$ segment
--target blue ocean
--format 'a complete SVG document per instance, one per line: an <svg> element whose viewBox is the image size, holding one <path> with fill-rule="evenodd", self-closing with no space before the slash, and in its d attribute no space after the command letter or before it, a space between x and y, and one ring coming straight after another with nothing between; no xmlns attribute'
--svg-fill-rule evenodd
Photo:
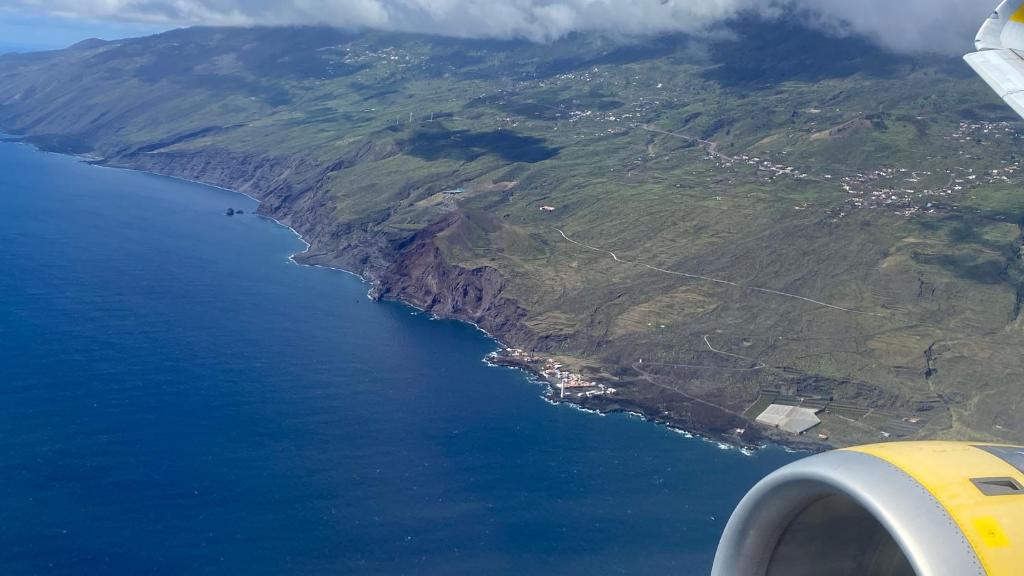
<svg viewBox="0 0 1024 576"><path fill-rule="evenodd" d="M499 575L708 574L720 533L738 499L759 479L797 456L773 448L748 456L624 415L600 416L544 402L540 386L519 372L487 366L481 359L498 344L466 324L431 319L402 304L370 302L363 282L343 272L299 266L288 258L305 247L291 230L253 214L257 203L233 192L146 174L97 167L18 144L0 144L0 575ZM246 214L226 217L229 206Z"/></svg>

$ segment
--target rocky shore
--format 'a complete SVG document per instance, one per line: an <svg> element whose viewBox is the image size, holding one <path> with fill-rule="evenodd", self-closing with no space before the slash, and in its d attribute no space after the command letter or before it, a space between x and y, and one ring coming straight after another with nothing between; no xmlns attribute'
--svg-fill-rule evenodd
<svg viewBox="0 0 1024 576"><path fill-rule="evenodd" d="M490 364L524 371L546 385L544 396L553 403L566 403L601 413L627 413L639 415L647 421L721 444L745 450L755 450L770 444L782 446L795 450L814 452L824 451L830 447L810 438L789 436L766 430L752 423L706 403L695 401L679 411L677 399L673 398L671 411L663 409L667 404L665 394L659 394L643 383L633 380L618 380L614 382L588 381L577 374L563 371L559 374L551 373L555 359L531 356L517 349L506 348L488 357ZM565 377L576 382L563 387Z"/></svg>
<svg viewBox="0 0 1024 576"><path fill-rule="evenodd" d="M569 39L556 51L534 45L454 41L399 34L346 34L325 30L186 29L139 39L0 58L0 126L45 150L75 155L85 162L162 174L239 191L259 201L259 213L295 230L310 244L294 261L350 271L366 279L375 298L405 301L432 314L472 322L508 347L560 364L581 379L615 389L615 394L565 395L588 409L630 411L687 431L739 445L844 446L891 440L957 439L1017 443L1024 433L1015 407L1023 361L1021 213L1013 187L1024 177L1016 151L1021 135L1004 106L985 106L978 85L963 82L948 57L907 59L794 28L783 31L757 21L708 53L667 38L629 48L628 64L617 40L587 36ZM775 405L817 410L815 429L783 435L765 416ZM827 46L829 57L795 72L775 66L794 46ZM903 81L907 74L927 75L936 90ZM761 45L757 64L737 55ZM782 44L762 35L784 34Z"/></svg>
<svg viewBox="0 0 1024 576"><path fill-rule="evenodd" d="M306 251L292 257L299 263L337 268L357 274L371 285L370 294L374 299L402 301L438 317L473 323L504 345L545 355L560 343L559 336L537 333L524 322L528 311L505 293L506 283L499 270L488 267L469 269L447 263L433 239L458 223L462 215L457 209L428 227L411 235L382 230L380 224L389 217L385 210L377 218L341 225L329 218L324 178L344 166L396 151L365 146L357 155L326 166L301 158L285 159L207 149L192 153L132 153L108 157L86 157L52 139L25 137L19 139L48 152L73 154L95 165L142 171L221 187L248 195L260 201L259 214L292 228L310 245ZM550 384L545 397L554 402L564 402L602 413L633 413L653 422L716 442L744 449L755 449L772 443L797 450L820 451L829 447L811 438L795 437L759 427L748 419L693 397L681 399L678 394L651 384L626 367L611 366L602 371L605 377L614 373L614 381L601 381L596 384L614 389L614 393L587 394L590 390L562 394L557 379L545 373L544 362L529 362L516 355L500 352L489 359L494 364L523 370Z"/></svg>

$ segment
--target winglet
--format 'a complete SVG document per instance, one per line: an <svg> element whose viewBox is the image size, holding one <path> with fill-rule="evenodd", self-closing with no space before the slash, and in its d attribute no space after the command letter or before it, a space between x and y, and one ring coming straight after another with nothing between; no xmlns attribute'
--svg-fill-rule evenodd
<svg viewBox="0 0 1024 576"><path fill-rule="evenodd" d="M981 27L975 41L977 52L966 55L965 60L989 85L1002 98L1020 115L1024 118L1024 0L1004 0Z"/></svg>

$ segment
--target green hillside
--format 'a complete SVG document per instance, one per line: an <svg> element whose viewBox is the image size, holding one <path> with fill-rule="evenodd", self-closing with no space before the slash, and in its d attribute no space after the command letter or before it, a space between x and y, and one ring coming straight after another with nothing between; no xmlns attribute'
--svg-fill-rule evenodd
<svg viewBox="0 0 1024 576"><path fill-rule="evenodd" d="M904 437L1024 441L1019 404L1024 393L1024 263L1021 125L958 58L893 56L855 38L834 39L785 23L734 22L716 41L675 36L629 42L579 35L549 46L308 28L190 29L115 43L87 43L64 51L0 57L0 127L46 149L86 155L95 162L161 172L239 189L263 199L265 212L301 231L313 244L306 261L350 268L377 282L377 293L478 323L511 345L542 354L617 389L614 394L575 400L599 409L627 409L720 438L746 427L745 442L776 434L745 423L772 401L824 406L822 432L836 445Z"/></svg>

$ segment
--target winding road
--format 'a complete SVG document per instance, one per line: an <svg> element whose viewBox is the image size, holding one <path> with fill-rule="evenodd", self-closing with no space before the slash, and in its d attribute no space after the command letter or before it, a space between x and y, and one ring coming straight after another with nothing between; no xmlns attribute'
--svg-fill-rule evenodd
<svg viewBox="0 0 1024 576"><path fill-rule="evenodd" d="M613 251L592 246L573 239L566 234L562 229L554 228L566 241L585 249L610 255L615 262L643 267L657 272L717 284L736 287L751 291L807 302L821 307L858 315L877 317L886 317L882 314L847 308L796 294L755 286L747 286L734 282L702 275L664 269L640 262L632 261L621 258Z"/></svg>
<svg viewBox="0 0 1024 576"><path fill-rule="evenodd" d="M768 368L766 364L756 359L735 354L716 349L711 343L707 334L703 338L705 343L712 352L725 356L750 362L753 366L745 368L726 367L720 366L671 363L653 362L647 362L645 363L641 360L633 366L639 371L639 366L650 366L676 368L714 370L719 370L735 372L750 372L759 371Z"/></svg>

